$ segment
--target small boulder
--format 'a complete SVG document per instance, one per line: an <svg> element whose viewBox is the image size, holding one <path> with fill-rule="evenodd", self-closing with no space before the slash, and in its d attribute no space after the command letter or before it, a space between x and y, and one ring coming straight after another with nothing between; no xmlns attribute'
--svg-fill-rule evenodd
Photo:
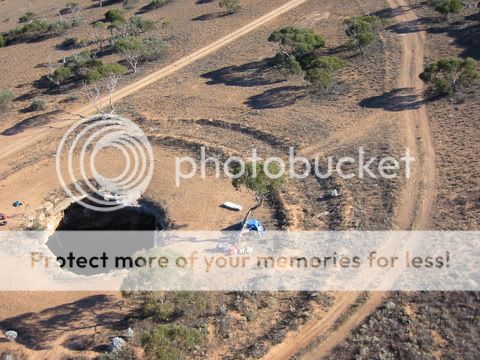
<svg viewBox="0 0 480 360"><path fill-rule="evenodd" d="M5 332L5 336L8 340L12 341L16 340L17 336L18 338L18 333L16 331L12 330L9 330Z"/></svg>
<svg viewBox="0 0 480 360"><path fill-rule="evenodd" d="M113 352L117 352L121 350L121 349L125 344L126 343L124 339L120 337L114 337L111 342L110 347L110 351Z"/></svg>

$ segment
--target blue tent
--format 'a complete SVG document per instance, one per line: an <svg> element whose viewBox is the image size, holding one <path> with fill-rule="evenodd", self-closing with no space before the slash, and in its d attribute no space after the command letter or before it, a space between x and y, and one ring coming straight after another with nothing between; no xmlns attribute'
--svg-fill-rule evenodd
<svg viewBox="0 0 480 360"><path fill-rule="evenodd" d="M244 227L250 231L264 232L265 230L263 226L259 220L254 219L248 219Z"/></svg>

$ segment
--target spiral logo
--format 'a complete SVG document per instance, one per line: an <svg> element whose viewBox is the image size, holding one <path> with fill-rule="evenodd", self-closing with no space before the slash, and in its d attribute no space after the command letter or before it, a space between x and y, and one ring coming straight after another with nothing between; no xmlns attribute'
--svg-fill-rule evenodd
<svg viewBox="0 0 480 360"><path fill-rule="evenodd" d="M57 175L63 189L71 198L78 199L78 203L92 210L105 212L117 210L129 205L136 200L145 192L153 176L154 162L152 147L146 135L135 123L123 117L116 115L97 115L79 121L69 128L62 138L56 152L56 167ZM102 152L119 152L123 157L123 169L119 175L111 176L105 176L96 168L96 160ZM103 161L103 165L108 164L108 161Z"/></svg>

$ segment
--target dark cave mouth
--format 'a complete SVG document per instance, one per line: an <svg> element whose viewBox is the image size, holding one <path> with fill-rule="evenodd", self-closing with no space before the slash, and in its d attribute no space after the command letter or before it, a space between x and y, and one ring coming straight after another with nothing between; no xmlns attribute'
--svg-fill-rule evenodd
<svg viewBox="0 0 480 360"><path fill-rule="evenodd" d="M67 208L61 221L55 231L148 231L161 230L163 226L160 224L160 220L150 211L146 211L142 206L128 206L121 209L109 212L95 211L87 208L78 203L74 203Z"/></svg>
<svg viewBox="0 0 480 360"><path fill-rule="evenodd" d="M114 259L121 257L130 257L140 251L150 249L154 247L157 232L163 229L166 223L164 210L149 203L141 203L137 206L128 206L121 209L109 212L96 211L85 207L78 203L74 203L64 210L63 216L55 231L49 238L46 244L64 270L80 275L88 275L105 274L115 270L122 270L115 267ZM88 262L89 259L100 258L106 254L109 261L103 261ZM66 262L62 260L73 256L77 260L74 262ZM87 265L78 263L79 258L87 258Z"/></svg>

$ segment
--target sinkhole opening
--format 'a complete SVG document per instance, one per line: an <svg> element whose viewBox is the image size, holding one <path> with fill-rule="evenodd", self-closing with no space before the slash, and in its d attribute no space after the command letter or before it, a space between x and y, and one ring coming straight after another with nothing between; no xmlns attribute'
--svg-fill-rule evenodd
<svg viewBox="0 0 480 360"><path fill-rule="evenodd" d="M87 275L104 274L114 270L130 269L130 259L135 259L134 254L142 250L147 250L154 247L157 236L157 232L163 229L166 223L164 210L159 207L149 203L141 203L137 206L128 206L118 210L107 212L96 211L85 207L78 203L74 203L65 209L62 219L54 232L49 238L46 245L56 258L62 269L80 275Z"/></svg>

